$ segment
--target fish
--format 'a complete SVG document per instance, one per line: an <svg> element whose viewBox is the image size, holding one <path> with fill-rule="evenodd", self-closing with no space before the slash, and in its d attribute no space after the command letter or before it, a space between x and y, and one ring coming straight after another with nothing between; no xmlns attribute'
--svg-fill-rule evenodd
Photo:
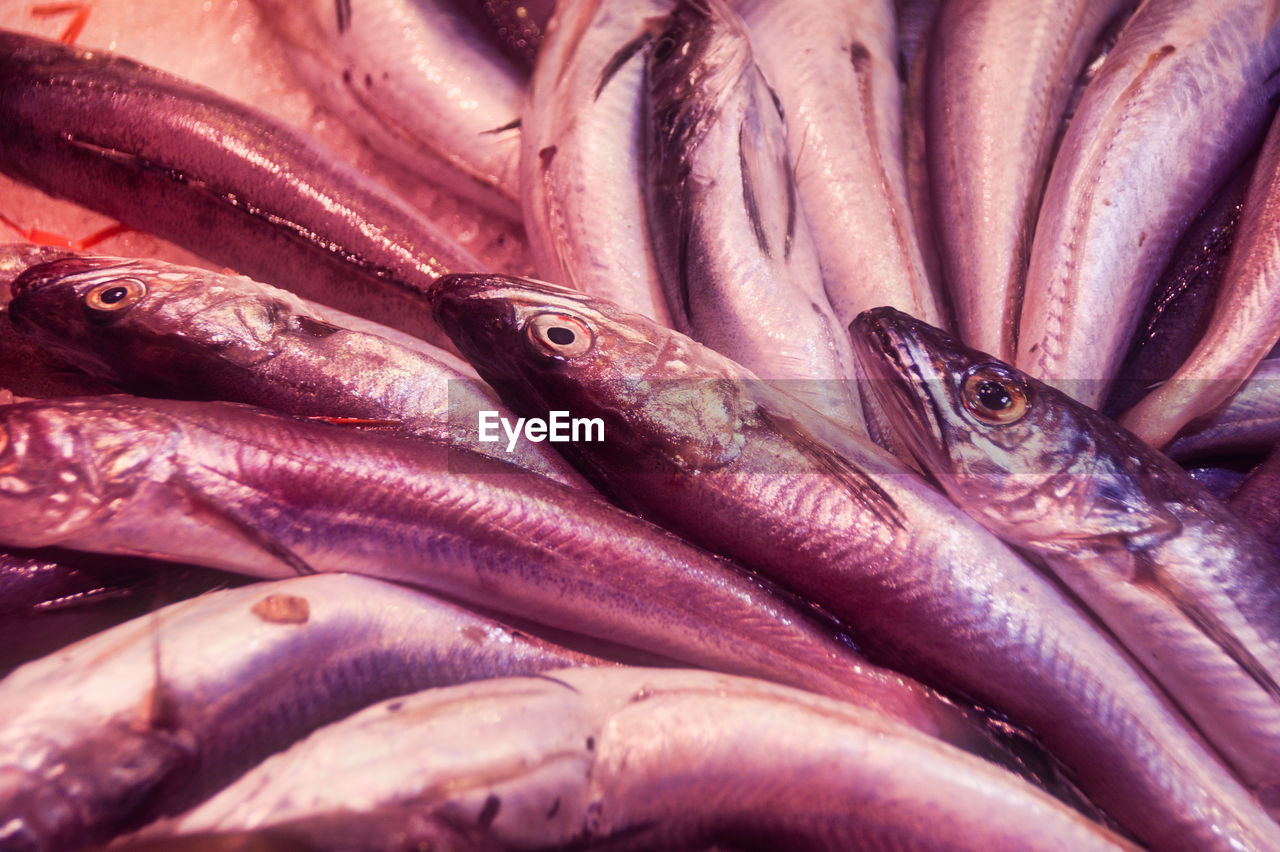
<svg viewBox="0 0 1280 852"><path fill-rule="evenodd" d="M853 326L857 352L876 377L875 388L918 460L958 506L1007 541L1034 554L1110 629L1170 694L1264 804L1280 804L1280 558L1178 466L1087 406L931 326L888 307L865 313Z"/></svg>
<svg viewBox="0 0 1280 852"><path fill-rule="evenodd" d="M30 550L8 549L0 552L0 679L22 664L54 652L78 640L145 613L162 605L216 589L238 585L245 581L222 572L128 557L113 557L52 548Z"/></svg>
<svg viewBox="0 0 1280 852"><path fill-rule="evenodd" d="M1238 391L1219 409L1198 420L1168 447L1167 454L1182 463L1197 458L1236 454L1265 454L1280 442L1280 358L1274 356L1260 362Z"/></svg>
<svg viewBox="0 0 1280 852"><path fill-rule="evenodd" d="M1234 0L1230 3L1151 0L1135 11L1081 99L1051 169L1032 242L1014 366L1063 390L1084 404L1097 407L1105 397L1150 291L1185 227L1222 186L1262 137L1273 112L1280 61L1280 30L1269 0Z"/></svg>
<svg viewBox="0 0 1280 852"><path fill-rule="evenodd" d="M132 392L175 398L218 399L253 404L291 415L384 421L400 432L490 455L580 489L590 486L547 444L481 440L479 411L491 412L496 421L516 421L461 358L390 329L365 326L356 318L308 304L291 293L242 277L154 261L73 255L29 268L13 282L9 316L17 331L96 378Z"/></svg>
<svg viewBox="0 0 1280 852"><path fill-rule="evenodd" d="M648 48L645 60L645 193L652 247L675 327L750 368L762 379L781 382L792 396L862 432L866 428L856 388L845 381L857 375L847 339L823 288L821 267L789 163L781 109L757 65L743 23L723 0L686 0L677 4Z"/></svg>
<svg viewBox="0 0 1280 852"><path fill-rule="evenodd" d="M905 0L895 4L897 28L897 65L902 86L903 136L903 158L908 200L916 226L917 240L925 270L930 281L948 294L940 302L948 305L950 321L943 325L954 326L954 306L942 274L928 165L927 136L926 132L929 46L936 36L936 24L943 0Z"/></svg>
<svg viewBox="0 0 1280 852"><path fill-rule="evenodd" d="M1277 481L1280 476L1280 452L1273 448L1263 461L1243 479L1227 501L1229 507L1272 548L1280 553L1280 485Z"/></svg>
<svg viewBox="0 0 1280 852"><path fill-rule="evenodd" d="M518 172L521 103L526 80L516 65L492 47L484 29L462 7L469 4L439 0L316 0L301 3L282 0L255 0L265 22L275 30L299 75L311 92L376 150L413 172L502 216L520 217Z"/></svg>
<svg viewBox="0 0 1280 852"><path fill-rule="evenodd" d="M437 320L479 372L513 410L533 417L553 406L605 420L605 441L567 443L564 452L605 494L702 546L737 560L840 617L869 655L952 694L963 694L1029 730L1064 764L1085 794L1143 842L1162 850L1275 846L1277 825L1201 743L1148 679L1048 580L893 457L754 380L750 371L679 333L562 287L504 276L455 275L441 279L430 292Z"/></svg>
<svg viewBox="0 0 1280 852"><path fill-rule="evenodd" d="M1207 327L1221 283L1223 271L1238 230L1243 202L1253 164L1249 162L1241 167L1218 196L1202 211L1183 236L1171 262L1161 274L1147 304L1106 402L1100 410L1115 420L1174 374L1194 348Z"/></svg>
<svg viewBox="0 0 1280 852"><path fill-rule="evenodd" d="M1097 41L1111 21L1130 12L1136 0L1078 0L1070 3L963 1L942 3L934 52L930 53L927 121L930 177L937 198L936 219L947 283L953 294L960 336L976 347L1012 361L1017 351L1017 333L1029 252L1043 189L1073 86ZM886 299L863 310L887 304L938 327L945 325L926 313Z"/></svg>
<svg viewBox="0 0 1280 852"><path fill-rule="evenodd" d="M1136 847L1000 770L862 708L749 679L696 671L580 668L427 691L376 706L322 730L257 768L217 797L145 835L154 837L298 827L334 817L366 825L368 839L349 848L376 848L416 819L444 818L455 825L473 827L504 848L559 848L565 845L626 849L721 848L840 850L858 848L989 850L1122 850Z"/></svg>
<svg viewBox="0 0 1280 852"><path fill-rule="evenodd" d="M207 89L110 53L75 48L16 33L0 30L0 171L56 196L71 199L132 226L168 239L211 261L326 304L440 343L446 340L432 324L421 295L429 283L449 270L485 268L437 225L318 143L261 113L239 105Z"/></svg>
<svg viewBox="0 0 1280 852"><path fill-rule="evenodd" d="M194 806L261 760L321 726L384 699L424 689L497 676L524 675L566 666L605 665L606 661L418 592L356 575L336 574L302 577L214 592L156 610L22 667L0 681L0 812L5 813L0 842L5 848L65 849L103 842L125 827Z"/></svg>
<svg viewBox="0 0 1280 852"><path fill-rule="evenodd" d="M762 0L742 0L734 5L750 33L752 52L781 106L797 196L810 227L821 266L825 292L842 327L867 308L888 303L942 325L949 311L939 283L938 293L926 274L907 191L903 154L901 90L895 59L897 37L893 4L888 0L830 3L819 0L779 3Z"/></svg>
<svg viewBox="0 0 1280 852"><path fill-rule="evenodd" d="M1122 416L1119 423L1155 448L1167 446L1189 422L1215 410L1239 388L1280 339L1280 121L1273 121L1250 179L1239 224L1208 325L1192 351L1175 373Z"/></svg>
<svg viewBox="0 0 1280 852"><path fill-rule="evenodd" d="M558 4L533 74L522 119L521 182L525 227L539 276L613 301L669 326L672 322L659 279L647 223L642 187L642 108L645 45L656 35L652 19L670 12L671 0L641 0L603 3L598 0L567 0Z"/></svg>
<svg viewBox="0 0 1280 852"><path fill-rule="evenodd" d="M982 750L993 740L983 721L912 680L868 664L833 621L740 569L590 495L486 457L414 439L287 417L232 403L153 400L116 396L18 404L0 409L3 447L0 451L0 544L27 547L48 546L169 559L261 578L280 578L324 572L351 572L412 585L468 604L694 665L768 677L882 708L933 733Z"/></svg>

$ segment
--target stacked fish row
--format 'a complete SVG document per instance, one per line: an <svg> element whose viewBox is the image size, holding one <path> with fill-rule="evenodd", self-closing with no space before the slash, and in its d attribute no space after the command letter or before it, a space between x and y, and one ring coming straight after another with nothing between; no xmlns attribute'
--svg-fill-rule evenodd
<svg viewBox="0 0 1280 852"><path fill-rule="evenodd" d="M545 28L531 77L493 51L470 17L430 3L262 3L318 97L383 153L446 180L451 191L523 223L541 275L566 287L492 274L405 201L271 118L129 60L0 32L0 169L307 298L247 278L145 261L10 247L13 329L100 383L162 398L103 396L18 403L3 410L0 544L162 559L255 578L287 578L181 602L24 666L0 682L0 846L74 848L139 828L138 849L202 835L304 848L814 848L1259 849L1280 848L1278 562L1266 542L1169 460L1039 378L1099 406L1181 231L1261 142L1280 37L1268 4L1078 3L1030 11L1012 3L883 4L561 1L547 26L505 18L520 61ZM1267 139L1249 181L1235 178L1241 219L1210 324L1183 370L1126 417L1144 439L1161 445L1233 392L1280 336L1267 311L1276 140ZM68 589L102 590L101 575L59 550L15 551L3 579L38 607ZM510 424L553 423L558 411L575 424L562 458ZM1261 377L1213 425L1235 442L1232 417L1269 399ZM617 661L732 673L620 669ZM410 693L476 678L554 673Z"/></svg>

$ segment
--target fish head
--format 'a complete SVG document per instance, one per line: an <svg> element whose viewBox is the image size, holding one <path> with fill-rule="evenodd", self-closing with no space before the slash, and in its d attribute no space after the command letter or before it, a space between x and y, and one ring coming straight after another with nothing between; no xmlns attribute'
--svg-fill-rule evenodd
<svg viewBox="0 0 1280 852"><path fill-rule="evenodd" d="M291 314L290 306L277 299L262 297L263 286L237 277L248 289L224 285L228 277L197 269L144 260L76 255L33 266L13 280L10 314L16 328L71 363L100 378L132 386L183 385L181 352L189 348L206 347L238 365L260 362L274 353L274 340L287 330L286 317Z"/></svg>
<svg viewBox="0 0 1280 852"><path fill-rule="evenodd" d="M743 398L741 381L726 365L731 363L684 336L638 314L629 313L610 302L550 283L493 275L452 275L439 280L429 292L436 320L478 372L519 415L543 417L559 409L571 417L599 418L603 423L603 441L595 442L588 453L582 445L565 444L561 447L583 467L604 476L590 460L600 451L648 470L687 471L714 469L736 456L742 446L741 422L748 402Z"/></svg>
<svg viewBox="0 0 1280 852"><path fill-rule="evenodd" d="M1130 548L1173 532L1177 520L1147 497L1149 487L1137 458L1095 411L994 357L968 347L949 334L887 306L863 312L849 326L857 356L893 427L921 465L957 503L991 530L1012 541L1054 550L1075 550L1084 540L1095 546Z"/></svg>
<svg viewBox="0 0 1280 852"><path fill-rule="evenodd" d="M18 403L0 407L0 545L29 548L64 544L92 534L110 517L117 503L131 494L138 481L137 474L155 463L163 463L169 438L163 423L151 423L130 414L126 396ZM122 400L121 416L105 415L98 404L100 400Z"/></svg>

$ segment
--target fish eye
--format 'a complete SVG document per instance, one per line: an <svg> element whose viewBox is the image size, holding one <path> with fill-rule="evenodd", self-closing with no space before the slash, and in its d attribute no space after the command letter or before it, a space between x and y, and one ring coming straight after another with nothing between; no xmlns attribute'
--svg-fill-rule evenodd
<svg viewBox="0 0 1280 852"><path fill-rule="evenodd" d="M549 313L534 316L525 327L526 339L537 354L558 359L567 359L579 357L590 350L594 342L594 335L590 328L581 320L562 314Z"/></svg>
<svg viewBox="0 0 1280 852"><path fill-rule="evenodd" d="M92 311L104 313L116 313L126 310L145 296L148 290L142 281L132 278L119 278L98 285L89 291L85 298L85 306Z"/></svg>
<svg viewBox="0 0 1280 852"><path fill-rule="evenodd" d="M1018 421L1027 413L1029 405L1027 388L1023 382L1004 368L991 365L980 365L970 369L961 382L960 396L965 409L977 419L991 425L1008 425Z"/></svg>

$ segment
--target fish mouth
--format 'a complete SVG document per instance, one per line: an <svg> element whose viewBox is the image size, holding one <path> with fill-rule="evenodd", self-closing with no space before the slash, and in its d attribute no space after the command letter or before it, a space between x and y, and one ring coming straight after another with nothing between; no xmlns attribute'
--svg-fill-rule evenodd
<svg viewBox="0 0 1280 852"><path fill-rule="evenodd" d="M937 395L946 394L945 371L938 369L919 340L923 332L935 330L922 322L892 307L879 307L862 312L850 324L849 329L855 354L865 373L873 394L880 400L892 426L922 464L929 468L936 468L939 455L945 458L946 447L944 424L948 421Z"/></svg>

